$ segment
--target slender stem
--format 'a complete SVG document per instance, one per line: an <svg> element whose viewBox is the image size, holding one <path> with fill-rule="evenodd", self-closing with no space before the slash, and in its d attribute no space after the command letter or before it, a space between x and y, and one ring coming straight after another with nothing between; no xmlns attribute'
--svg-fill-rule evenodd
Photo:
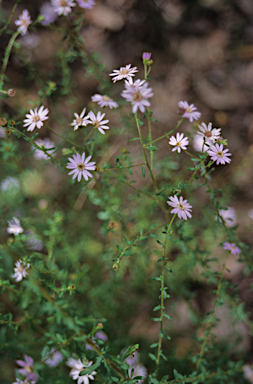
<svg viewBox="0 0 253 384"><path fill-rule="evenodd" d="M200 353L198 359L196 367L198 371L202 359L205 352L205 348L207 343L207 340L211 330L215 314L215 312L218 302L222 285L223 277L226 266L230 252L228 252L220 277L219 284L218 282L218 287L216 293L216 297L214 305L211 316L209 321L209 325L205 333L204 339L202 344Z"/></svg>
<svg viewBox="0 0 253 384"><path fill-rule="evenodd" d="M160 326L160 331L159 336L157 356L156 363L156 374L158 375L160 359L161 354L162 350L162 341L163 335L162 337L163 328L164 308L165 310L164 304L164 300L165 300L164 296L164 292L165 286L164 287L165 275L165 267L167 262L165 257L166 253L167 239L170 232L170 229L174 220L176 216L176 214L174 214L168 226L164 243L163 262L162 266L161 287L161 296L160 294L161 301L161 305Z"/></svg>
<svg viewBox="0 0 253 384"><path fill-rule="evenodd" d="M113 170L126 169L127 169L143 165L147 164L145 163L138 163L140 164L135 164L131 165L131 164L128 166L122 166L110 168L103 168L103 172L109 170L109 171Z"/></svg>
<svg viewBox="0 0 253 384"><path fill-rule="evenodd" d="M156 181L154 177L153 172L148 161L146 152L144 146L143 140L140 127L139 120L136 112L135 114L134 114L137 126L141 144L145 161L150 173L155 190L156 193L159 193ZM168 219L168 215L167 211L163 205L160 200L160 196L158 196L158 203L160 207L164 213L166 218Z"/></svg>
<svg viewBox="0 0 253 384"><path fill-rule="evenodd" d="M175 128L164 135L144 145L144 149L145 148L158 141L162 139L175 132L176 130L181 124L183 122L184 118L181 118L178 122Z"/></svg>
<svg viewBox="0 0 253 384"><path fill-rule="evenodd" d="M45 125L46 127L54 133L54 134L68 142L76 147L82 148L84 151L84 147L77 144L66 138L62 135L61 135L54 130L49 126L46 123Z"/></svg>
<svg viewBox="0 0 253 384"><path fill-rule="evenodd" d="M7 21L3 27L0 31L0 36L9 25L15 11L17 6L21 1L22 0L17 0L15 4L16 5L14 5L8 20Z"/></svg>
<svg viewBox="0 0 253 384"><path fill-rule="evenodd" d="M4 75L8 62L12 48L16 38L17 38L20 33L19 31L16 31L12 36L6 49L5 54L1 71L0 79L0 83L3 79Z"/></svg>

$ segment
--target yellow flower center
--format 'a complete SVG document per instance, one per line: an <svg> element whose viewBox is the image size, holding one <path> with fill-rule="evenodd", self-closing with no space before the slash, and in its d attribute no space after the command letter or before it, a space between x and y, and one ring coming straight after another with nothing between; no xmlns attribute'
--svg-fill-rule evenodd
<svg viewBox="0 0 253 384"><path fill-rule="evenodd" d="M94 120L93 123L94 127L97 128L101 125L100 124L97 120Z"/></svg>
<svg viewBox="0 0 253 384"><path fill-rule="evenodd" d="M61 0L60 2L60 6L65 7L67 6L67 0Z"/></svg>
<svg viewBox="0 0 253 384"><path fill-rule="evenodd" d="M32 119L34 121L32 122L36 122L40 121L40 117L38 115L34 115Z"/></svg>
<svg viewBox="0 0 253 384"><path fill-rule="evenodd" d="M102 98L103 100L109 102L110 100L111 99L107 96L105 94Z"/></svg>
<svg viewBox="0 0 253 384"><path fill-rule="evenodd" d="M207 137L211 137L212 135L211 131L207 131L203 134Z"/></svg>
<svg viewBox="0 0 253 384"><path fill-rule="evenodd" d="M85 167L83 163L79 163L77 166L78 170L82 171L86 168Z"/></svg>
<svg viewBox="0 0 253 384"><path fill-rule="evenodd" d="M133 100L138 102L139 101L143 100L143 98L142 94L138 91L133 95Z"/></svg>
<svg viewBox="0 0 253 384"><path fill-rule="evenodd" d="M186 110L186 112L191 113L194 111L189 107L187 107Z"/></svg>
<svg viewBox="0 0 253 384"><path fill-rule="evenodd" d="M83 121L84 120L80 117L76 118L76 124L78 125L82 125Z"/></svg>
<svg viewBox="0 0 253 384"><path fill-rule="evenodd" d="M180 210L184 210L185 208L185 206L183 204L179 203L177 204L179 205L177 205Z"/></svg>
<svg viewBox="0 0 253 384"><path fill-rule="evenodd" d="M221 151L217 151L216 155L219 157L223 157L223 152Z"/></svg>
<svg viewBox="0 0 253 384"><path fill-rule="evenodd" d="M125 68L119 71L120 75L126 75L130 72Z"/></svg>

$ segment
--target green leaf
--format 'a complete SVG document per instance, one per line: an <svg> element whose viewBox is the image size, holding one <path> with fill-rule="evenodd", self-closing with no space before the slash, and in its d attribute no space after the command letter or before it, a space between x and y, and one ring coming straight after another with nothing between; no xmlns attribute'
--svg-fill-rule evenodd
<svg viewBox="0 0 253 384"><path fill-rule="evenodd" d="M150 345L150 348L154 348L158 346L159 345L158 341L157 343L154 343Z"/></svg>
<svg viewBox="0 0 253 384"><path fill-rule="evenodd" d="M150 353L148 354L150 358L154 361L156 361L156 356L154 354Z"/></svg>

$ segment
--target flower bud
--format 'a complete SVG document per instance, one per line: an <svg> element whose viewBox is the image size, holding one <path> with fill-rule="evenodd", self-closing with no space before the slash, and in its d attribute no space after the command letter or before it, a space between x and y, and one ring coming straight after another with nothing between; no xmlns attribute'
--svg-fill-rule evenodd
<svg viewBox="0 0 253 384"><path fill-rule="evenodd" d="M0 126L6 126L7 124L7 120L5 118L1 117L0 120Z"/></svg>
<svg viewBox="0 0 253 384"><path fill-rule="evenodd" d="M112 266L113 270L117 271L119 269L119 265L120 264L117 263L113 264L113 268Z"/></svg>
<svg viewBox="0 0 253 384"><path fill-rule="evenodd" d="M16 93L15 89L9 89L8 92L8 96L10 97L14 97Z"/></svg>

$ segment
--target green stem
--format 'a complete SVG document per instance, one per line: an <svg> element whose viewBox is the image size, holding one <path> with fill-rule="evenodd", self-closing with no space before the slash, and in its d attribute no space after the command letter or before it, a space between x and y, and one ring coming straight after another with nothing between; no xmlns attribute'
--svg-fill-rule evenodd
<svg viewBox="0 0 253 384"><path fill-rule="evenodd" d="M156 181L154 177L154 175L147 158L147 156L144 145L140 127L139 120L136 112L135 114L134 114L137 127L141 144L145 161L146 164L150 173L151 177L154 187L156 193L158 193L159 192ZM163 212L164 212L166 219L168 219L168 215L167 211L163 205L160 200L160 196L158 196L158 203Z"/></svg>
<svg viewBox="0 0 253 384"><path fill-rule="evenodd" d="M0 79L0 83L3 79L6 68L8 64L8 62L12 48L16 38L17 38L20 33L19 31L16 31L12 36L6 49L5 54L1 71Z"/></svg>
<svg viewBox="0 0 253 384"><path fill-rule="evenodd" d="M15 4L16 5L14 5L8 20L7 21L3 27L0 31L0 36L9 25L15 11L17 6L21 1L22 0L17 0Z"/></svg>
<svg viewBox="0 0 253 384"><path fill-rule="evenodd" d="M178 122L175 128L164 135L144 145L144 149L145 148L158 141L162 139L175 132L176 130L181 124L184 119L185 118L181 118Z"/></svg>
<svg viewBox="0 0 253 384"><path fill-rule="evenodd" d="M53 132L54 134L63 139L69 143L84 150L84 147L77 144L66 138L62 135L61 135L54 130L49 126L46 124L44 124L47 128Z"/></svg>
<svg viewBox="0 0 253 384"><path fill-rule="evenodd" d="M205 335L203 341L198 359L196 367L198 371L202 359L205 352L205 348L207 343L207 340L211 330L215 314L215 312L219 298L222 285L223 277L226 266L230 253L228 252L220 277L219 284L218 282L218 287L216 293L216 297L214 305L211 316L209 321L209 325L206 331L205 330Z"/></svg>
<svg viewBox="0 0 253 384"><path fill-rule="evenodd" d="M164 244L163 262L162 266L161 287L161 296L160 294L161 301L161 305L160 326L160 331L159 336L157 356L156 363L156 375L158 375L159 368L160 358L162 351L162 337L163 327L164 309L165 311L164 302L164 293L165 285L164 287L165 275L165 267L167 262L165 257L166 253L167 239L170 232L170 229L174 220L176 216L176 214L175 213L171 220L167 229Z"/></svg>

